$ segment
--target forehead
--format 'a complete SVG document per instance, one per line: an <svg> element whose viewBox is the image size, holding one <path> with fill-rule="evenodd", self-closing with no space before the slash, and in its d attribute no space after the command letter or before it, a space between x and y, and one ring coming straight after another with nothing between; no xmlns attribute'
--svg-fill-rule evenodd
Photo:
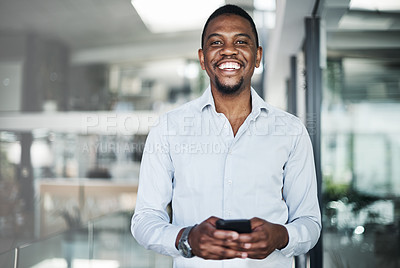
<svg viewBox="0 0 400 268"><path fill-rule="evenodd" d="M207 39L209 35L218 33L219 34L230 34L247 33L245 34L251 33L252 38L255 38L253 30L250 22L246 19L238 15L232 14L223 14L211 20L208 25L205 32L205 38Z"/></svg>

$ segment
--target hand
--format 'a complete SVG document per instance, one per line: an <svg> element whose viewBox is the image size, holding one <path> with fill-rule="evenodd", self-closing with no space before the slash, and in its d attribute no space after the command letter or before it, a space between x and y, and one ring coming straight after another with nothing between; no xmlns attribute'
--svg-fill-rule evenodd
<svg viewBox="0 0 400 268"><path fill-rule="evenodd" d="M259 218L251 218L252 233L246 234L240 234L238 241L242 243L241 246L247 253L249 258L258 259L264 259L269 255L276 249L282 249L287 245L289 238L286 228L283 226L278 224L274 224Z"/></svg>
<svg viewBox="0 0 400 268"><path fill-rule="evenodd" d="M192 229L189 235L189 243L192 249L193 255L206 259L212 259L219 260L223 259L242 258L246 258L248 253L239 250L241 243L238 241L239 235L238 233L233 231L219 230L216 229L216 222L219 218L215 217L211 217L206 220Z"/></svg>

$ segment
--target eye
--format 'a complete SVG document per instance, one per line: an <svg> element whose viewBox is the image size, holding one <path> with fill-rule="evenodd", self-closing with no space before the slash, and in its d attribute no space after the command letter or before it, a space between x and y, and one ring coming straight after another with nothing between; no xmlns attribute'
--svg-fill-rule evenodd
<svg viewBox="0 0 400 268"><path fill-rule="evenodd" d="M239 40L238 39L237 44L248 44L248 42L244 40Z"/></svg>
<svg viewBox="0 0 400 268"><path fill-rule="evenodd" d="M209 44L214 45L220 45L223 43L221 41L217 40L215 41L213 41Z"/></svg>

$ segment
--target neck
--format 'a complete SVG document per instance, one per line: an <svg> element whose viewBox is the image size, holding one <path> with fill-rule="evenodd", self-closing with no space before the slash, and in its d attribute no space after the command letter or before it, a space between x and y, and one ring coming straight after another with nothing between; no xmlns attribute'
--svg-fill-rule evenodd
<svg viewBox="0 0 400 268"><path fill-rule="evenodd" d="M222 94L217 90L212 90L212 92L214 99L216 110L219 113L224 113L228 120L242 118L246 118L250 113L252 108L251 99L251 92L250 88L240 92L239 94L231 95Z"/></svg>

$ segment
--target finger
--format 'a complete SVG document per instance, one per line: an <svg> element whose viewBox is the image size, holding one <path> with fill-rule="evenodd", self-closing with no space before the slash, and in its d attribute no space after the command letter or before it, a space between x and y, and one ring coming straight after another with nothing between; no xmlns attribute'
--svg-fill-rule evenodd
<svg viewBox="0 0 400 268"><path fill-rule="evenodd" d="M267 221L261 219L257 217L253 217L255 218L250 219L251 225L252 230L253 230L262 225Z"/></svg>
<svg viewBox="0 0 400 268"><path fill-rule="evenodd" d="M205 258L220 259L225 259L240 258L247 257L247 253L245 252L241 252L228 248L221 246L212 245L208 245L207 248L204 248L204 253L201 257Z"/></svg>
<svg viewBox="0 0 400 268"><path fill-rule="evenodd" d="M218 240L220 243L218 245L235 250L239 251L243 251L243 243L242 243L235 241L230 241Z"/></svg>
<svg viewBox="0 0 400 268"><path fill-rule="evenodd" d="M210 253L208 254L210 255L204 256L198 256L201 257L204 259L213 260L222 260L222 257L216 254Z"/></svg>
<svg viewBox="0 0 400 268"><path fill-rule="evenodd" d="M238 252L247 252L248 250L248 249L243 247L243 243L232 243L232 242L227 245L225 243L224 247L229 248Z"/></svg>
<svg viewBox="0 0 400 268"><path fill-rule="evenodd" d="M234 234L233 238L238 237L238 235L236 232L228 231L219 231L212 227L209 223L205 222L200 225L195 227L192 232L189 238L189 242L195 244L201 244L214 245L228 247L237 246L235 247L240 247L240 244L238 242L234 243L230 234L230 232ZM216 231L218 234L215 235Z"/></svg>
<svg viewBox="0 0 400 268"><path fill-rule="evenodd" d="M236 240L237 242L246 243L254 243L262 240L265 238L265 234L263 232L259 231L253 231L252 233L240 234L238 239Z"/></svg>
<svg viewBox="0 0 400 268"><path fill-rule="evenodd" d="M210 240L209 244L222 247L231 249L237 251L246 251L244 250L243 249L243 243L240 243L236 241L223 240L217 239L215 239L211 241Z"/></svg>
<svg viewBox="0 0 400 268"><path fill-rule="evenodd" d="M207 256L202 258L205 258L203 259L220 260L227 259L240 258L244 259L248 257L248 254L245 252L238 252L236 256L237 257L226 258L228 257L223 257L223 256L211 253Z"/></svg>
<svg viewBox="0 0 400 268"><path fill-rule="evenodd" d="M215 252L223 259L241 258L247 258L248 255L247 252L239 251L229 248L223 247L219 247Z"/></svg>
<svg viewBox="0 0 400 268"><path fill-rule="evenodd" d="M205 234L210 237L214 237L214 233L216 230L215 226L208 219L198 226L198 228L201 228L201 232Z"/></svg>
<svg viewBox="0 0 400 268"><path fill-rule="evenodd" d="M233 242L226 241L207 237L200 237L200 243L194 248L192 248L193 253L197 256L204 258L218 259L237 258L247 258L247 252L242 248L241 243ZM211 257L210 254L215 254L219 257Z"/></svg>
<svg viewBox="0 0 400 268"><path fill-rule="evenodd" d="M246 252L259 251L267 251L271 249L272 247L268 242L264 241L258 241L260 242L250 243L242 243L241 245L241 249L239 250L245 250Z"/></svg>
<svg viewBox="0 0 400 268"><path fill-rule="evenodd" d="M263 259L269 256L274 250L268 249L269 250L259 251L247 251L248 258L255 259Z"/></svg>
<svg viewBox="0 0 400 268"><path fill-rule="evenodd" d="M211 224L212 226L216 227L216 223L220 218L213 216L210 217L205 221Z"/></svg>
<svg viewBox="0 0 400 268"><path fill-rule="evenodd" d="M213 233L213 237L217 239L229 241L234 241L238 239L239 238L239 234L238 233L234 231L220 230L215 230Z"/></svg>

